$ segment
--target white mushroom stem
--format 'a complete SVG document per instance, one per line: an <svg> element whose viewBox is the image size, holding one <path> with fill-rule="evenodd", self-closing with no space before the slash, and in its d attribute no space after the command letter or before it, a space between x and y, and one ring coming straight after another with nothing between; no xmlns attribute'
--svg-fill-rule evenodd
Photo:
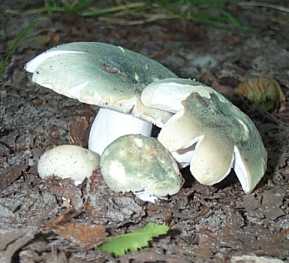
<svg viewBox="0 0 289 263"><path fill-rule="evenodd" d="M105 148L111 143L118 138L124 135L131 134L141 134L145 136L151 136L152 125L151 123L137 118L129 114L122 113L109 109L101 108L98 113L92 125L89 136L88 146L89 150L101 155Z"/></svg>

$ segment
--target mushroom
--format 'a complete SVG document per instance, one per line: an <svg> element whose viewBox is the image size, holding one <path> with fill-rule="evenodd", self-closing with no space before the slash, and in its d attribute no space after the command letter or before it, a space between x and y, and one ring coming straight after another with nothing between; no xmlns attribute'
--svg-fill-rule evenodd
<svg viewBox="0 0 289 263"><path fill-rule="evenodd" d="M168 79L157 81L147 86L143 92L141 98L144 105L162 110L167 110L174 114L163 127L159 134L158 139L172 154L177 161L181 163L183 167L190 164L190 170L193 176L202 184L211 185L218 183L226 177L233 167L243 189L247 193L252 191L265 173L267 160L267 154L260 135L251 119L223 96L211 88L194 80L176 79Z"/></svg>
<svg viewBox="0 0 289 263"><path fill-rule="evenodd" d="M25 69L32 74L32 81L40 85L51 89L60 94L77 99L82 102L95 105L101 107L92 125L89 137L88 145L90 150L95 152L101 154L104 148L117 138L126 134L137 134L150 135L152 127L152 123L161 127L172 115L166 111L162 111L144 106L139 98L144 87L155 80L172 77L176 75L157 62L142 55L126 49L108 44L92 42L76 42L74 43L64 44L49 50L39 55L26 64Z"/></svg>
<svg viewBox="0 0 289 263"><path fill-rule="evenodd" d="M101 156L100 163L101 172L105 182L113 191L120 192L126 192L131 191L136 194L137 197L145 201L155 202L159 198L164 198L168 195L172 195L177 193L183 185L183 180L181 176L176 162L169 152L157 139L140 135L125 135L117 139L108 146L106 148Z"/></svg>
<svg viewBox="0 0 289 263"><path fill-rule="evenodd" d="M182 102L193 92L198 92L202 97L210 98L210 94L213 93L217 95L222 100L227 101L223 96L211 88L199 82L192 80L177 78L179 79L171 78L154 82L147 86L143 91L141 97L142 102L147 106L154 108L161 109L165 110L173 115L182 110L183 107ZM192 157L193 149L198 138L195 138L194 141L190 142L189 145L181 150L172 153L175 158L178 162L181 167L185 167L189 165Z"/></svg>
<svg viewBox="0 0 289 263"><path fill-rule="evenodd" d="M79 146L73 145L62 145L53 148L45 152L40 158L38 165L38 170L39 176L44 178L50 176L57 176L62 178L66 178L70 177L74 180L76 184L80 184L85 178L91 176L92 172L99 167L99 156Z"/></svg>

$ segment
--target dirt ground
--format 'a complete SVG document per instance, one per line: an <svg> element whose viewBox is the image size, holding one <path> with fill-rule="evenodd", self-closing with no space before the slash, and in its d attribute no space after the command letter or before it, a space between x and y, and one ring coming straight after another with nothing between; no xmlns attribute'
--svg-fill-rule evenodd
<svg viewBox="0 0 289 263"><path fill-rule="evenodd" d="M250 7L236 10L242 22L251 29L243 32L237 29L223 30L178 20L167 20L131 26L111 24L92 18L60 14L49 15L16 13L0 17L1 33L4 40L0 42L0 52L2 56L9 40L13 39L18 31L29 23L33 17L38 19L30 37L24 41L14 54L0 85L0 262L49 263L130 262L289 262L289 108L287 102L273 112L266 112L244 100L231 95L239 83L251 77L270 76L277 80L288 100L289 86L289 13L266 8ZM252 118L262 135L269 156L267 174L252 194L244 194L234 172L220 184L213 186L201 185L183 171L186 182L182 190L168 200L151 204L140 201L130 194L125 195L112 193L104 184L97 173L76 188L70 180L40 179L35 168L40 155L51 146L75 142L85 146L87 130L97 108L62 96L32 83L23 68L24 64L36 55L56 44L74 41L95 41L116 44L144 54L161 62L181 77L199 79L225 94ZM55 230L50 222L64 215L69 223L103 224L109 234L122 233L142 226L147 222L168 223L171 229L169 234L153 240L149 247L117 258L95 250L91 244L79 245L73 237ZM9 1L4 1L1 8L9 8ZM272 1L276 4L285 5L287 1Z"/></svg>

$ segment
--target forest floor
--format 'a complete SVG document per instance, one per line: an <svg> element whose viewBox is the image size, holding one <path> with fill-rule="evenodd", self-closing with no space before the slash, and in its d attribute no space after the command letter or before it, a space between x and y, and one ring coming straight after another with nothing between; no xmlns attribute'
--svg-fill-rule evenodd
<svg viewBox="0 0 289 263"><path fill-rule="evenodd" d="M7 44L17 37L22 29L28 29L29 37L21 38L21 42L10 56L8 66L0 83L0 262L53 263L130 262L289 262L289 106L285 100L271 112L267 112L233 94L239 83L251 78L274 78L280 85L288 101L289 93L289 12L254 6L233 10L249 30L234 28L226 30L178 19L160 20L132 25L124 20L118 24L100 19L60 13L49 14L22 12L11 12L11 1L4 1L0 9L10 11L0 18L1 29L0 55L4 56ZM24 64L38 54L55 45L75 41L91 41L112 43L139 52L160 62L183 78L196 78L223 93L251 117L261 134L268 153L268 168L266 174L253 193L245 194L233 171L221 184L206 187L186 175L186 184L180 192L170 198L153 204L142 202L130 194L116 194L110 191L96 174L76 188L71 181L54 178L42 180L37 173L37 162L44 151L52 146L76 142L86 146L87 131L96 110L94 106L84 104L33 84L24 70ZM153 240L148 248L117 257L97 251L93 242L84 234L82 243L71 232L81 224L88 227L95 224L103 225L110 235L126 232L140 227L149 222L168 223L171 229L168 234ZM272 1L276 4L284 5L287 1ZM64 217L67 225L61 223ZM36 19L31 27L31 19Z"/></svg>

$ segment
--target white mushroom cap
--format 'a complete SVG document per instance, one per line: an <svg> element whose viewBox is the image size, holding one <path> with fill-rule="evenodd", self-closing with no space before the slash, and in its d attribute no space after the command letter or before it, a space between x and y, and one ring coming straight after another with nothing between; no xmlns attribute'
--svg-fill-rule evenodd
<svg viewBox="0 0 289 263"><path fill-rule="evenodd" d="M153 201L156 199L175 194L179 191L183 183L183 180L180 174L177 163L165 147L160 144L155 138L147 137L140 135L127 135L120 137L116 140L105 149L101 157L100 164L103 177L106 183L113 191L120 192L126 192L131 191L138 195L137 196L146 201Z"/></svg>
<svg viewBox="0 0 289 263"><path fill-rule="evenodd" d="M182 101L192 93L192 88L188 85L179 86L183 85L174 82L170 82L165 80L161 82L159 81L154 82L147 86L142 93L141 98L142 102L146 105L150 105L152 107L160 109L165 109L172 113L176 113L182 109Z"/></svg>
<svg viewBox="0 0 289 263"><path fill-rule="evenodd" d="M265 173L267 160L267 154L260 136L254 124L247 115L242 112L223 96L207 86L195 81L178 79L168 79L155 82L148 86L143 93L142 100L146 106L161 108L171 108L171 111L176 113L163 127L158 138L161 143L175 156L186 154L190 159L190 169L194 177L200 182L204 184L211 185L219 182L234 168L243 189L247 193L253 190ZM161 96L164 92L166 86L166 92L165 96ZM153 100L148 99L151 96Z"/></svg>
<svg viewBox="0 0 289 263"><path fill-rule="evenodd" d="M25 69L32 74L32 80L39 85L52 89L56 92L88 104L92 104L122 112L132 114L139 118L152 122L161 127L171 115L165 111L161 111L157 109L152 109L143 105L140 100L140 95L145 86L155 80L172 77L176 75L157 62L142 55L124 48L103 43L91 42L76 42L74 43L64 44L51 49L39 55L25 65Z"/></svg>
<svg viewBox="0 0 289 263"><path fill-rule="evenodd" d="M63 178L70 178L74 180L76 184L80 183L87 177L91 176L93 171L99 167L99 156L79 146L73 145L62 145L53 148L45 152L41 157L38 163L38 172L40 177L57 176Z"/></svg>
<svg viewBox="0 0 289 263"><path fill-rule="evenodd" d="M192 92L196 92L203 97L209 98L212 93L218 95L221 100L226 100L223 96L211 88L197 81L193 80L177 78L168 78L153 82L147 86L146 86L141 95L141 100L144 105L154 108L167 111L172 113L176 113L183 108L182 101L186 99Z"/></svg>

